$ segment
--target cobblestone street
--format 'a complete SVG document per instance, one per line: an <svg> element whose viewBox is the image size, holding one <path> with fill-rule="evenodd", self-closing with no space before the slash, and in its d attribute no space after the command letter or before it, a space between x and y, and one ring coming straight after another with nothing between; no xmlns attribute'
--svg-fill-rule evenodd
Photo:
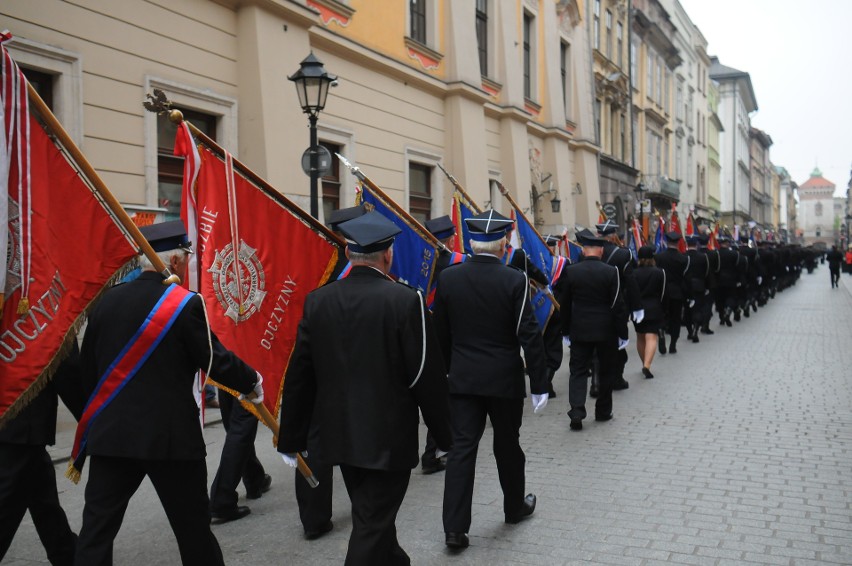
<svg viewBox="0 0 852 566"><path fill-rule="evenodd" d="M600 424L589 418L582 433L568 431L567 357L556 378L556 397L540 415L533 415L528 402L520 439L527 456L527 491L538 495L538 507L531 519L514 526L503 524L502 498L491 449L490 428L486 430L479 455L470 548L456 554L445 549L441 516L443 474L423 475L416 469L397 522L400 542L415 564L586 564L651 566L656 564L747 565L852 564L852 276L843 274L839 289L830 289L828 267L822 266L732 328L718 328L718 317L710 327L717 332L695 344L682 340L677 355L656 356L653 381L642 378L633 335L626 374L631 388L614 394L614 420ZM253 513L245 519L213 528L229 565L298 564L341 564L345 555L350 527L348 499L339 472L335 478L334 530L321 540L304 541L295 501L292 474L271 447L271 434L264 427L258 435L257 452L273 479L273 488L261 500L248 502ZM146 481L132 501L115 545L115 565L177 564L179 552L152 486ZM28 514L3 564L14 566L48 563ZM78 487L63 478L66 462L56 463L61 498L75 532L80 527L86 473ZM215 473L224 435L221 423L207 427L209 479ZM68 457L72 426L60 431L55 458Z"/></svg>

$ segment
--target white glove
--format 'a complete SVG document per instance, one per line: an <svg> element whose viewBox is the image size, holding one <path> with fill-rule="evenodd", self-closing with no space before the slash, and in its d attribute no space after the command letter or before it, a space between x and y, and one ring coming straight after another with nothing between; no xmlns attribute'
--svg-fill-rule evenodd
<svg viewBox="0 0 852 566"><path fill-rule="evenodd" d="M285 464L293 468L297 467L297 453L282 453L281 456Z"/></svg>
<svg viewBox="0 0 852 566"><path fill-rule="evenodd" d="M440 448L436 448L435 453L435 458L438 459L443 457L447 455L448 451L441 450Z"/></svg>
<svg viewBox="0 0 852 566"><path fill-rule="evenodd" d="M618 338L618 350L622 350L626 348L627 347L629 343L629 339L624 339Z"/></svg>
<svg viewBox="0 0 852 566"><path fill-rule="evenodd" d="M757 277L757 278L757 284L761 286L763 278L760 276Z"/></svg>
<svg viewBox="0 0 852 566"><path fill-rule="evenodd" d="M741 282L737 282L736 285L737 288L741 287Z"/></svg>
<svg viewBox="0 0 852 566"><path fill-rule="evenodd" d="M691 308L694 306L695 302L693 299L689 299L691 300L688 300L688 307Z"/></svg>
<svg viewBox="0 0 852 566"><path fill-rule="evenodd" d="M543 410L547 406L549 396L546 392L545 394L532 394L531 399L534 411L534 413L538 413Z"/></svg>
<svg viewBox="0 0 852 566"><path fill-rule="evenodd" d="M567 336L563 336L563 342L565 345L570 347L571 343L570 338Z"/></svg>
<svg viewBox="0 0 852 566"><path fill-rule="evenodd" d="M644 314L644 309L638 309L640 310L633 311L632 314L634 322L638 324L641 323L644 318L645 312Z"/></svg>
<svg viewBox="0 0 852 566"><path fill-rule="evenodd" d="M261 375L257 371L256 373L258 380L255 385L253 391L254 396L249 400L254 404L261 404L264 399L264 392L262 386L263 379ZM241 394L238 400L242 400L246 399L246 395Z"/></svg>

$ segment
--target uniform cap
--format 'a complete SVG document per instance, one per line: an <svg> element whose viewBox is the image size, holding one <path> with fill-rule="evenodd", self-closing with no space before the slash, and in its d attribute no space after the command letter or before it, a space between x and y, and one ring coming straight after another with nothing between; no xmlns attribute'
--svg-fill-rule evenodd
<svg viewBox="0 0 852 566"><path fill-rule="evenodd" d="M666 232L665 236L666 240L672 242L676 242L681 239L682 235L678 232L674 231L668 231L670 232Z"/></svg>
<svg viewBox="0 0 852 566"><path fill-rule="evenodd" d="M505 217L493 210L489 210L464 220L470 231L470 238L475 241L486 242L494 241L498 240L506 235L507 230L513 226L514 221Z"/></svg>
<svg viewBox="0 0 852 566"><path fill-rule="evenodd" d="M607 235L612 234L617 232L619 228L618 224L608 219L603 223L596 224L596 228L597 232L601 235Z"/></svg>
<svg viewBox="0 0 852 566"><path fill-rule="evenodd" d="M656 251L654 246L644 245L639 248L638 253L638 259L650 259L654 257Z"/></svg>
<svg viewBox="0 0 852 566"><path fill-rule="evenodd" d="M698 245L701 239L698 235L692 234L694 235L687 235L685 238L687 244L690 245Z"/></svg>
<svg viewBox="0 0 852 566"><path fill-rule="evenodd" d="M192 253L192 248L187 236L187 233L182 221L178 220L170 221L141 227L140 231L149 243L155 252L162 252L177 249L182 249Z"/></svg>
<svg viewBox="0 0 852 566"><path fill-rule="evenodd" d="M602 247L608 243L607 240L596 235L586 228L576 233L576 238L579 244L583 246L593 246Z"/></svg>
<svg viewBox="0 0 852 566"><path fill-rule="evenodd" d="M698 240L701 245L705 245L709 243L710 237L708 234L699 234L698 236Z"/></svg>
<svg viewBox="0 0 852 566"><path fill-rule="evenodd" d="M557 246L562 240L562 236L551 235L547 235L543 238L547 246Z"/></svg>
<svg viewBox="0 0 852 566"><path fill-rule="evenodd" d="M426 221L425 226L430 233L435 236L438 240L442 240L448 238L456 233L456 229L449 216L445 215L432 219Z"/></svg>
<svg viewBox="0 0 852 566"><path fill-rule="evenodd" d="M334 210L329 215L327 224L332 231L337 231L339 224L363 215L367 212L365 205L362 205Z"/></svg>
<svg viewBox="0 0 852 566"><path fill-rule="evenodd" d="M344 234L350 251L367 254L386 249L392 245L396 235L402 232L400 228L381 214L373 211L339 224L338 229Z"/></svg>

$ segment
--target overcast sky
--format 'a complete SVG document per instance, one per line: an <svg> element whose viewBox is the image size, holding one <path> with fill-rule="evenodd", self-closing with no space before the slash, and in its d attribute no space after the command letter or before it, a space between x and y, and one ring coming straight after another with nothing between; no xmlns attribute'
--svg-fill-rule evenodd
<svg viewBox="0 0 852 566"><path fill-rule="evenodd" d="M752 125L766 132L774 140L769 154L774 165L785 167L799 185L807 180L816 165L825 177L836 185L836 195L844 197L852 166L852 38L849 29L852 18L852 0L680 0L681 4L708 41L708 54L718 56L721 64L749 73L757 101L758 111L751 115Z"/></svg>

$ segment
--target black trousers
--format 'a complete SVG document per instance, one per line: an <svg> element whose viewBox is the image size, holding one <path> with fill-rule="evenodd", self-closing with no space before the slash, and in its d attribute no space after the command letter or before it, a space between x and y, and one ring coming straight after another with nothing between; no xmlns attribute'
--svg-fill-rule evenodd
<svg viewBox="0 0 852 566"><path fill-rule="evenodd" d="M347 566L399 565L406 566L410 564L410 558L398 543L395 523L398 511L406 493L411 474L410 470L392 471L367 469L341 464L340 467L352 506L352 527L345 564Z"/></svg>
<svg viewBox="0 0 852 566"><path fill-rule="evenodd" d="M71 530L66 515L59 502L54 466L44 446L0 444L0 563L4 558L25 513L29 509L35 527L45 549L49 562L55 566L73 566L77 536Z"/></svg>
<svg viewBox="0 0 852 566"><path fill-rule="evenodd" d="M230 395L223 393L220 397L220 405L226 436L221 455L219 467L210 490L211 512L220 513L231 511L237 507L238 495L236 490L241 480L248 491L255 491L259 489L265 477L265 471L255 452L255 442L258 426L258 419L243 407L237 399Z"/></svg>
<svg viewBox="0 0 852 566"><path fill-rule="evenodd" d="M299 471L295 471L295 490L300 518L305 532L318 532L331 520L332 514L333 482L333 466L324 463L312 455L309 449L308 456L304 458L306 463L312 470L319 483L316 488L311 488Z"/></svg>
<svg viewBox="0 0 852 566"><path fill-rule="evenodd" d="M450 394L450 413L453 438L453 449L449 452L446 468L443 513L444 532L468 533L471 523L471 513L477 453L480 441L486 425L486 416L490 419L493 430L493 449L500 483L503 493L504 514L516 515L521 511L525 494L525 455L519 444L519 432L522 422L524 398L505 398Z"/></svg>
<svg viewBox="0 0 852 566"><path fill-rule="evenodd" d="M224 565L223 557L218 543L210 528L209 501L206 488L207 467L203 459L186 461L164 460L151 461L103 456L90 456L89 480L86 486L82 526L76 551L76 565L107 566L113 564L113 542L121 526L128 503L145 477L149 477L161 502L177 541L183 565Z"/></svg>
<svg viewBox="0 0 852 566"><path fill-rule="evenodd" d="M621 364L621 359L617 347L617 340L614 336L613 339L599 342L588 342L572 341L570 349L569 372L569 403L570 407L568 414L571 419L584 419L587 415L585 404L587 396L588 381L594 358L598 363L598 396L596 400L595 410L596 416L605 416L612 413L612 388Z"/></svg>
<svg viewBox="0 0 852 566"><path fill-rule="evenodd" d="M663 302L663 306L665 311L666 323L666 331L670 336L674 343L679 339L682 322L682 315L684 303L683 299L666 298Z"/></svg>

